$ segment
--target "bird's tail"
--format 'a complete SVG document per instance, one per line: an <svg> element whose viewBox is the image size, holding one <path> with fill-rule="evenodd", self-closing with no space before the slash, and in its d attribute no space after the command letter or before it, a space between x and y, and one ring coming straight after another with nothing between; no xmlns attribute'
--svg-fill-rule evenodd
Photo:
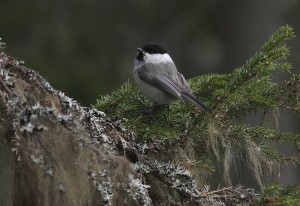
<svg viewBox="0 0 300 206"><path fill-rule="evenodd" d="M200 108L202 111L206 112L211 113L211 110L206 107L202 102L197 99L192 95L185 92L182 92L181 94L184 100L188 101L193 104Z"/></svg>

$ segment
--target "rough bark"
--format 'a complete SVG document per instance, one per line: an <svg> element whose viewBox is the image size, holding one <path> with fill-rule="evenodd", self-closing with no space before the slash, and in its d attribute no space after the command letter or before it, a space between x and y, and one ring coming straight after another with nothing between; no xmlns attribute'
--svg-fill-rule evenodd
<svg viewBox="0 0 300 206"><path fill-rule="evenodd" d="M103 113L87 108L82 107L76 102L53 88L37 73L23 66L16 60L1 53L1 77L3 81L1 93L1 122L0 126L1 138L1 167L0 176L1 184L0 201L1 205L99 205L109 203L115 203L114 205L125 201L130 202L130 194L126 192L126 188L130 188L128 177L134 179L135 173L132 168L132 164L125 158L119 155L113 144L121 138L127 138L129 133L119 122L113 121Z"/></svg>
<svg viewBox="0 0 300 206"><path fill-rule="evenodd" d="M80 106L77 102L51 87L47 81L34 71L29 69L13 58L2 53L0 57L0 151L0 205L142 205L203 205L220 204L233 205L237 203L245 205L252 201L255 195L253 190L241 187L221 189L213 192L200 188L196 183L192 174L182 166L168 162L168 156L174 156L174 151L178 150L178 145L171 145L167 142L140 143L135 140L133 133L122 125L122 121L113 119L102 112Z"/></svg>

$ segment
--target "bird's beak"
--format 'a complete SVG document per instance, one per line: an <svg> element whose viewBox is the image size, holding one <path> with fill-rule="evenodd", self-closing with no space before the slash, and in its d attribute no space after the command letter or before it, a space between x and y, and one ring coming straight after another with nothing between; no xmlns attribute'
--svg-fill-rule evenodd
<svg viewBox="0 0 300 206"><path fill-rule="evenodd" d="M137 48L137 50L138 52L142 52L142 49L141 48Z"/></svg>

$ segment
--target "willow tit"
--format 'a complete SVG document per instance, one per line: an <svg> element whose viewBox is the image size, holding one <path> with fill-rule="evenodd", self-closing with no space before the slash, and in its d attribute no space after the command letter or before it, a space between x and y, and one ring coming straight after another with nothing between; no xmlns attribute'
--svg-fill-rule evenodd
<svg viewBox="0 0 300 206"><path fill-rule="evenodd" d="M198 107L203 111L210 112L208 108L196 98L186 80L181 73L178 72L176 67L173 61L169 55L166 50L157 44L146 44L141 48L137 48L138 52L134 62L133 76L138 86L143 94L144 95L157 105L167 105L172 101L177 99L184 103L188 102L192 103Z"/></svg>

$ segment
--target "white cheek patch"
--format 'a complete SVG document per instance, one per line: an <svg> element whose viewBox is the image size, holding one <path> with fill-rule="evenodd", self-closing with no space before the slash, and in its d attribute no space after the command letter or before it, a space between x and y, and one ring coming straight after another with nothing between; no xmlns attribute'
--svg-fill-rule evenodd
<svg viewBox="0 0 300 206"><path fill-rule="evenodd" d="M145 55L146 59L147 62L156 63L167 63L172 62L173 64L173 61L169 55L170 54L164 53L166 54L150 54L146 53Z"/></svg>

